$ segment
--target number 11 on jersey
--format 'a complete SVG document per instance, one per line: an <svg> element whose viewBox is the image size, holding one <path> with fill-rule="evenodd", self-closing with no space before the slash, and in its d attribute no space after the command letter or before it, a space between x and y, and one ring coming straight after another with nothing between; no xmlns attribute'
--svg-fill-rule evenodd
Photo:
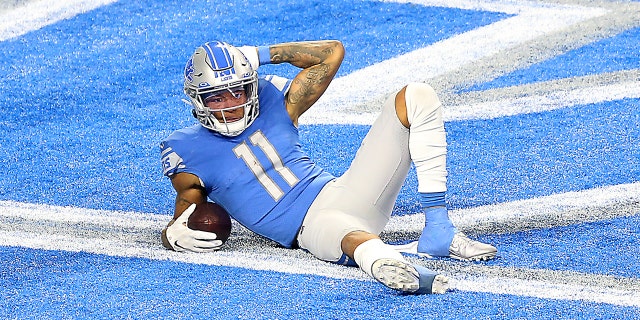
<svg viewBox="0 0 640 320"><path fill-rule="evenodd" d="M265 169L256 156L249 147L245 141L241 142L233 150L237 157L243 159L246 164L263 187L276 202L285 194L282 190L271 177L267 174ZM261 131L257 131L248 138L251 144L260 148L270 161L276 171L282 178L291 187L295 186L300 180L289 168L284 166L282 159L275 148Z"/></svg>

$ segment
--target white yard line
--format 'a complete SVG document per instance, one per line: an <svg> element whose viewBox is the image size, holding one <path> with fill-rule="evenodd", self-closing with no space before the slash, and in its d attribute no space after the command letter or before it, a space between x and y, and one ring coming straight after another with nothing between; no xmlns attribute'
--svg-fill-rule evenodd
<svg viewBox="0 0 640 320"><path fill-rule="evenodd" d="M483 229L482 226L489 225L500 225L500 232L508 232L510 227L514 230L522 230L528 223L535 229L534 221L549 217L554 219L544 219L549 227L582 221L596 221L614 218L619 216L640 214L640 182L635 183L616 185L575 192L569 192L542 197L464 209L450 211L450 217L459 228L466 229ZM391 232L420 232L424 224L424 216L419 214L394 217L384 231ZM632 212L602 212L597 209L629 204L636 210L631 209Z"/></svg>
<svg viewBox="0 0 640 320"><path fill-rule="evenodd" d="M558 90L549 94L529 95L523 97L498 99L479 103L445 106L443 116L445 121L485 119L548 111L582 105L594 104L631 98L640 98L640 79L636 81L630 81L613 84L584 87L570 90ZM305 124L353 124L368 125L372 124L379 114L379 110L365 110L354 112L350 110L325 110L314 113L307 118L307 114L302 118L306 118Z"/></svg>
<svg viewBox="0 0 640 320"><path fill-rule="evenodd" d="M593 221L609 219L620 215L618 214L610 215L599 213L594 216L586 215L585 210L609 207L616 204L627 204L640 203L640 182L634 183L609 186L581 191L562 193L536 198L450 211L450 217L459 227L471 229L477 228L488 223L499 224L509 224L525 220L532 221L540 217L555 216L554 220L549 222L549 226L560 225L582 221ZM31 221L41 221L62 222L70 224L90 223L94 225L102 225L113 229L122 228L132 228L136 229L153 228L160 229L170 218L165 215L134 212L124 212L26 203L11 201L0 201L0 221L8 221L12 219ZM425 220L421 213L401 216L393 216L386 228L385 232L417 232L421 230ZM640 206L637 213L632 211L631 215L640 214Z"/></svg>
<svg viewBox="0 0 640 320"><path fill-rule="evenodd" d="M280 252L261 251L257 249L251 252L235 252L223 251L212 254L178 253L169 251L159 246L147 247L134 243L126 244L116 237L112 240L99 239L77 238L59 235L37 235L29 233L0 231L0 245L9 246L18 246L39 249L78 252L87 252L111 256L143 258L157 260L168 260L178 262L239 267L248 269L323 276L333 278L372 281L356 268L348 268L325 263L307 256L303 258L287 254L285 249L275 249ZM579 300L616 305L640 307L640 292L631 290L622 290L599 286L570 285L551 281L526 280L503 277L468 275L461 273L456 273L451 276L451 289L474 292L483 292L562 300Z"/></svg>
<svg viewBox="0 0 640 320"><path fill-rule="evenodd" d="M473 1L456 1L454 5L473 7L481 6L486 10L498 11L503 10L509 13L517 13L516 16L443 40L434 44L353 72L346 76L335 79L320 100L301 119L301 123L310 124L348 123L361 124L371 124L375 118L380 103L386 96L410 82L425 82L429 79L453 71L461 66L515 47L536 38L568 27L582 21L606 14L607 10L599 8L531 3L533 2L487 1L483 2ZM451 6L448 1L424 1L430 5Z"/></svg>
<svg viewBox="0 0 640 320"><path fill-rule="evenodd" d="M569 11L576 10L584 10L586 7L568 4L558 4L533 1L513 0L499 0L495 1L487 0L483 1L471 0L379 0L383 2L408 3L418 4L426 6L453 8L472 10L478 10L511 14L515 15L536 10L544 10L548 9L557 10L565 10Z"/></svg>
<svg viewBox="0 0 640 320"><path fill-rule="evenodd" d="M143 213L110 211L23 203L0 200L0 246L18 246L39 249L94 253L112 256L145 258L156 260L169 260L188 263L219 265L298 274L307 274L370 281L357 268L347 268L322 262L299 250L290 250L258 245L220 251L214 254L188 254L172 252L163 248L159 241L159 231L168 220L168 216ZM553 223L611 218L611 216L590 216L583 213L593 207L604 207L620 203L640 203L640 182L577 192L571 192L533 199L460 210L452 210L451 215L459 226L468 228L487 223L519 225L518 221L534 220L538 217L554 215ZM569 285L552 281L526 280L503 277L464 274L459 272L452 275L452 288L465 291L486 292L554 299L581 300L627 306L640 306L640 291L612 289L606 286ZM424 222L421 213L412 216L393 217L386 232L419 232ZM126 241L132 237L140 235L138 241ZM638 206L632 214L640 214Z"/></svg>
<svg viewBox="0 0 640 320"><path fill-rule="evenodd" d="M235 267L370 281L358 269L341 267L318 261L302 251L257 246L208 254L184 254L166 250L159 244L159 231L168 220L169 216L132 212L122 212L0 201L0 246L16 246L50 250L79 251L112 256L133 257ZM515 16L442 41L381 63L360 70L335 80L323 98L303 117L303 123L335 123L370 124L378 112L365 106L409 82L420 82L450 72L460 66L514 47L540 36L606 13L606 9L522 1L469 1L455 0L437 1L418 0L410 2L428 5L509 13ZM550 216L556 224L612 218L622 213L589 215L593 209L631 203L633 214L638 214L637 204L640 200L640 182L461 210L452 210L451 217L460 228L479 228L487 223L502 225L502 231L521 228L529 221ZM632 289L619 290L604 286L569 285L552 281L529 280L461 273L452 274L452 286L459 290L566 300L580 300L626 306L640 307L640 292ZM515 114L550 110L575 105L640 97L638 81L576 89L543 96L530 96L448 108L445 114L446 120L482 119ZM0 13L0 41L11 39L56 22L116 1L112 0L72 0L60 1L38 0ZM393 218L385 232L419 232L424 222L422 214Z"/></svg>
<svg viewBox="0 0 640 320"><path fill-rule="evenodd" d="M473 104L453 106L449 106L444 109L444 115L445 121L449 121L473 119L488 119L506 116L547 111L580 105L595 104L610 101L621 100L627 98L640 98L640 79L637 80L606 85L601 85L590 87L585 87L569 90L559 90L549 94L541 95L530 95L523 97L502 99Z"/></svg>
<svg viewBox="0 0 640 320"><path fill-rule="evenodd" d="M85 252L116 257L131 257L158 260L167 260L186 263L238 267L249 269L282 272L294 274L309 274L337 278L366 279L365 275L355 268L343 267L323 262L300 250L294 250L278 248L264 248L256 247L239 251L223 250L212 254L190 253L179 253L165 249L160 243L159 232L166 223L159 223L157 227L158 235L152 245L146 242L128 242L124 237L117 233L113 233L111 239L82 237L72 235L75 230L65 235L64 233L56 234L35 233L22 231L5 231L0 228L0 246L14 246L46 250L59 250L73 252ZM132 216L131 226L135 226L139 222ZM300 263L301 258L305 263Z"/></svg>
<svg viewBox="0 0 640 320"><path fill-rule="evenodd" d="M317 104L300 119L302 124L371 124L378 115L379 103L385 95L410 82L423 82L430 78L449 72L462 65L513 47L540 36L566 27L584 20L605 14L606 10L601 8L519 1L445 1L425 0L401 1L392 2L411 2L425 5L502 12L517 16L441 41L437 43L362 69L335 80ZM562 91L550 95L508 99L468 105L448 106L445 110L445 120L480 119L557 109L579 104L594 103L619 99L640 97L640 81ZM0 13L0 41L16 37L50 24L117 1L113 0L77 0L57 1L40 0L26 2L20 6ZM535 27L531 25L531 21L536 21Z"/></svg>
<svg viewBox="0 0 640 320"><path fill-rule="evenodd" d="M0 13L0 42L23 35L31 31L37 30L43 27L94 9L118 1L116 0L64 0L62 1L41 0L26 2L22 5L5 11Z"/></svg>

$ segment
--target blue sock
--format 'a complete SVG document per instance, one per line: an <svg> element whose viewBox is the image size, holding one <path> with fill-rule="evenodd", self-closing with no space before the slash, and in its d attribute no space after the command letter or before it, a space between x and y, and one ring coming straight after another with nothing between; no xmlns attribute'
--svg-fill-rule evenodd
<svg viewBox="0 0 640 320"><path fill-rule="evenodd" d="M419 240L418 251L424 253L434 256L449 256L449 247L454 234L457 230L448 217L448 212L445 201L445 192L439 192L437 193L420 193L420 198L425 214L425 227Z"/></svg>
<svg viewBox="0 0 640 320"><path fill-rule="evenodd" d="M435 192L431 193L419 193L420 201L421 204L423 208L435 207L440 206L446 206L445 199L446 192Z"/></svg>

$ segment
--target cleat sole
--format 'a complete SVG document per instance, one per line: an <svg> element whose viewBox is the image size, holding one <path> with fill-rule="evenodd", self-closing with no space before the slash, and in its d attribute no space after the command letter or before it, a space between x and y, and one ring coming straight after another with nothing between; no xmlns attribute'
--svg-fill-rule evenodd
<svg viewBox="0 0 640 320"><path fill-rule="evenodd" d="M445 293L448 289L448 278L422 267L417 267L401 261L383 258L376 261L372 267L372 273L375 279L387 287L399 291L406 293L412 293L421 294L425 293L440 294ZM423 271L420 272L418 268Z"/></svg>

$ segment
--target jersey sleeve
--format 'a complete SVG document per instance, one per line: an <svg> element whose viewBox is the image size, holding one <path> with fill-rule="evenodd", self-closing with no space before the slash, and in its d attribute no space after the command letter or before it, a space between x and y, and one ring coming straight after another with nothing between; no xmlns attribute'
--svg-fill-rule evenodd
<svg viewBox="0 0 640 320"><path fill-rule="evenodd" d="M161 162L163 170L163 175L169 177L179 172L186 167L183 160L171 147L167 142L163 142L160 144L161 154Z"/></svg>
<svg viewBox="0 0 640 320"><path fill-rule="evenodd" d="M265 75L264 79L269 82L284 95L286 95L289 91L292 80L290 79L285 78L273 75Z"/></svg>

